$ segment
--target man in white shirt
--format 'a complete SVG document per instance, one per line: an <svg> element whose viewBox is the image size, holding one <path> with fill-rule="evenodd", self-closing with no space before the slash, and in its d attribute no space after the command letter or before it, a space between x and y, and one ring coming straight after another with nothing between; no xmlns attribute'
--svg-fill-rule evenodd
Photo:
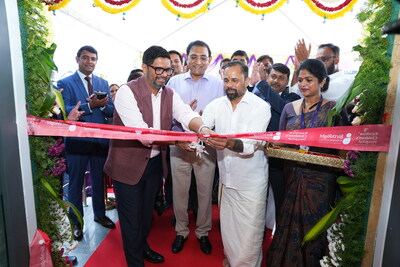
<svg viewBox="0 0 400 267"><path fill-rule="evenodd" d="M340 51L339 47L331 43L319 45L317 52L316 59L321 60L324 64L327 70L330 79L329 84L328 90L322 93L323 97L333 101L337 101L352 85L354 81L354 76L347 74L343 71L339 71ZM300 64L300 63L309 58L309 56L311 49L311 44L307 50L304 40L299 40L295 48L295 61L296 69ZM291 87L291 91L296 93L301 96L297 84L297 73L295 72L292 79Z"/></svg>
<svg viewBox="0 0 400 267"><path fill-rule="evenodd" d="M222 238L226 257L231 267L242 266L260 266L262 261L262 244L265 221L266 200L268 176L268 161L263 152L263 142L249 139L219 138L214 138L205 139L206 144L217 149L217 159L220 175L220 217ZM270 105L255 95L246 90L249 82L248 67L240 61L232 61L225 66L224 79L224 89L227 95L211 102L205 109L202 115L203 122L218 134L225 134L255 132L264 132L269 123L271 116Z"/></svg>
<svg viewBox="0 0 400 267"><path fill-rule="evenodd" d="M167 177L166 151L168 146L165 146L176 142L155 142L147 140L127 140L111 139L110 148L104 170L113 180L114 188L116 194L118 214L120 221L125 256L128 266L144 266L144 259L152 263L160 263L164 261L164 257L151 249L146 240L150 230L154 204L157 192L162 180L162 176ZM115 100L114 124L121 126L167 130L171 130L173 117L181 123L185 129L207 133L209 129L202 127L203 123L198 114L193 111L171 88L164 86L172 72L170 56L164 48L157 46L153 46L144 51L142 68L145 75L124 85L117 92Z"/></svg>

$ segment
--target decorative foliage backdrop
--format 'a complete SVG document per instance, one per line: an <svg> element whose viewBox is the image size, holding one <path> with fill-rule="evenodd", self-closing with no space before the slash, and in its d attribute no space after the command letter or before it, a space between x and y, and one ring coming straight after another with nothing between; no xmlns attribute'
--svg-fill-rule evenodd
<svg viewBox="0 0 400 267"><path fill-rule="evenodd" d="M354 125L365 124L380 124L385 120L384 111L387 87L390 80L389 73L391 66L390 60L393 37L386 38L382 36L382 27L391 20L392 12L392 0L371 0L357 16L359 21L364 24L367 36L360 45L353 48L360 53L362 63L355 79L351 92L339 99L332 114L337 113L355 99L356 107L352 110L355 114ZM341 221L328 231L331 240L329 256L325 257L321 262L321 266L360 266L363 259L366 230L376 168L378 154L373 152L353 152L346 162L345 170L348 176L341 176L337 180L344 194L343 198L337 205L335 213L341 212ZM341 241L339 247L335 239ZM395 19L397 14L393 14Z"/></svg>
<svg viewBox="0 0 400 267"><path fill-rule="evenodd" d="M54 199L42 185L41 179L53 188L59 199L61 199L61 175L65 169L65 165L60 153L63 149L62 145L55 139L51 137L34 137L30 136L29 138L33 173L37 222L40 229L47 233L52 241L52 248L53 260L56 266L62 266L66 265L61 261L62 251L61 246L69 239L70 232L62 232L62 226L65 221L65 215L58 204ZM53 105L54 99L49 92L49 83L44 81L44 77L40 75L44 72L41 55L48 50L47 40L48 30L48 22L45 16L46 9L44 5L38 1L24 0L18 0L19 13L20 19L22 47L24 66L27 109L28 113L41 117L49 117L48 104Z"/></svg>

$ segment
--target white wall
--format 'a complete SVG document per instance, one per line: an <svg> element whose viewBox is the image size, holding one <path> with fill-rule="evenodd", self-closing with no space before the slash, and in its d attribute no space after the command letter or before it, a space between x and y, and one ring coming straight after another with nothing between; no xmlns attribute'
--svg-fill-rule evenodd
<svg viewBox="0 0 400 267"><path fill-rule="evenodd" d="M16 112L16 125L17 123L19 149L24 196L24 199L29 241L31 242L36 232L37 227L36 218L34 197L31 168L30 155L27 131L25 100L25 95L24 76L19 23L19 18L17 6L17 1L8 1L6 0L5 3L8 25L9 26L12 70Z"/></svg>
<svg viewBox="0 0 400 267"><path fill-rule="evenodd" d="M383 256L389 218L394 184L397 161L398 157L400 137L400 121L395 114L400 114L400 82L397 87L396 95L396 99L394 105L392 127L391 137L390 142L390 148L387 159L383 193L378 225L376 242L374 256L373 266L382 266ZM399 82L400 80L400 74L399 76Z"/></svg>

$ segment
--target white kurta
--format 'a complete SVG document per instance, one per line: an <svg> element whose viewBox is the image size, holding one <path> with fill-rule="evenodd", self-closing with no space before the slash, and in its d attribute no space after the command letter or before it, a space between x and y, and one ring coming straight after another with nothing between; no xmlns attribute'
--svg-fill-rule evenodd
<svg viewBox="0 0 400 267"><path fill-rule="evenodd" d="M226 149L216 151L222 186L222 192L220 204L220 215L221 229L224 251L232 267L241 266L260 266L262 258L262 244L265 221L266 197L268 177L268 161L263 151L263 141L242 139L244 147L243 153L239 153ZM222 134L256 132L264 132L271 118L270 105L253 94L246 92L234 111L230 102L226 96L212 101L205 109L202 116L204 123L214 129L216 133Z"/></svg>

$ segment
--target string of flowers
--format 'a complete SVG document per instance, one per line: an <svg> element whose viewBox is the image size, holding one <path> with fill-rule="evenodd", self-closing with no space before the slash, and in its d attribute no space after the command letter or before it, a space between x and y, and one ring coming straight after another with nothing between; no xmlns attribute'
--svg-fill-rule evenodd
<svg viewBox="0 0 400 267"><path fill-rule="evenodd" d="M199 0L191 4L186 5L180 3L175 0L161 0L161 1L165 8L172 13L180 18L193 18L197 16L202 13L206 13L209 9L210 6L214 0ZM184 8L194 8L199 7L199 8L191 12L183 12L175 8L174 6ZM201 6L200 6L203 2L207 2Z"/></svg>
<svg viewBox="0 0 400 267"><path fill-rule="evenodd" d="M328 7L324 5L320 2L316 0L304 0L304 1L313 12L318 15L326 19L335 19L344 16L347 12L351 11L353 7L357 2L357 0L346 0L342 3L334 7Z"/></svg>
<svg viewBox="0 0 400 267"><path fill-rule="evenodd" d="M284 4L288 1L286 0L274 0L268 1L264 3L258 3L251 0L239 1L241 0L235 0L238 6L239 6L246 11L258 15L262 15L273 12L277 10Z"/></svg>
<svg viewBox="0 0 400 267"><path fill-rule="evenodd" d="M199 5L203 2L206 0L197 0L194 2L190 4L184 4L180 3L177 1L173 0L169 0L169 2L173 4L174 6L182 8L191 8L195 7Z"/></svg>
<svg viewBox="0 0 400 267"><path fill-rule="evenodd" d="M118 3L123 1L98 0L94 0L95 6L99 7L104 11L111 14L115 14L125 12L131 9L137 5L141 0L124 0L123 3L120 4ZM126 5L124 6L119 8L113 7L111 7L101 1L105 1L105 2L114 6L121 6L124 4ZM114 4L113 3L113 2L119 2Z"/></svg>
<svg viewBox="0 0 400 267"><path fill-rule="evenodd" d="M122 0L118 1L110 0L103 0L107 3L111 5L115 5L120 6L126 4L127 4L133 0Z"/></svg>
<svg viewBox="0 0 400 267"><path fill-rule="evenodd" d="M57 4L63 0L38 0L38 1L43 3L47 5L52 5Z"/></svg>
<svg viewBox="0 0 400 267"><path fill-rule="evenodd" d="M60 9L66 6L71 0L56 0L55 3L55 4L49 6L49 11L51 11L55 10Z"/></svg>

